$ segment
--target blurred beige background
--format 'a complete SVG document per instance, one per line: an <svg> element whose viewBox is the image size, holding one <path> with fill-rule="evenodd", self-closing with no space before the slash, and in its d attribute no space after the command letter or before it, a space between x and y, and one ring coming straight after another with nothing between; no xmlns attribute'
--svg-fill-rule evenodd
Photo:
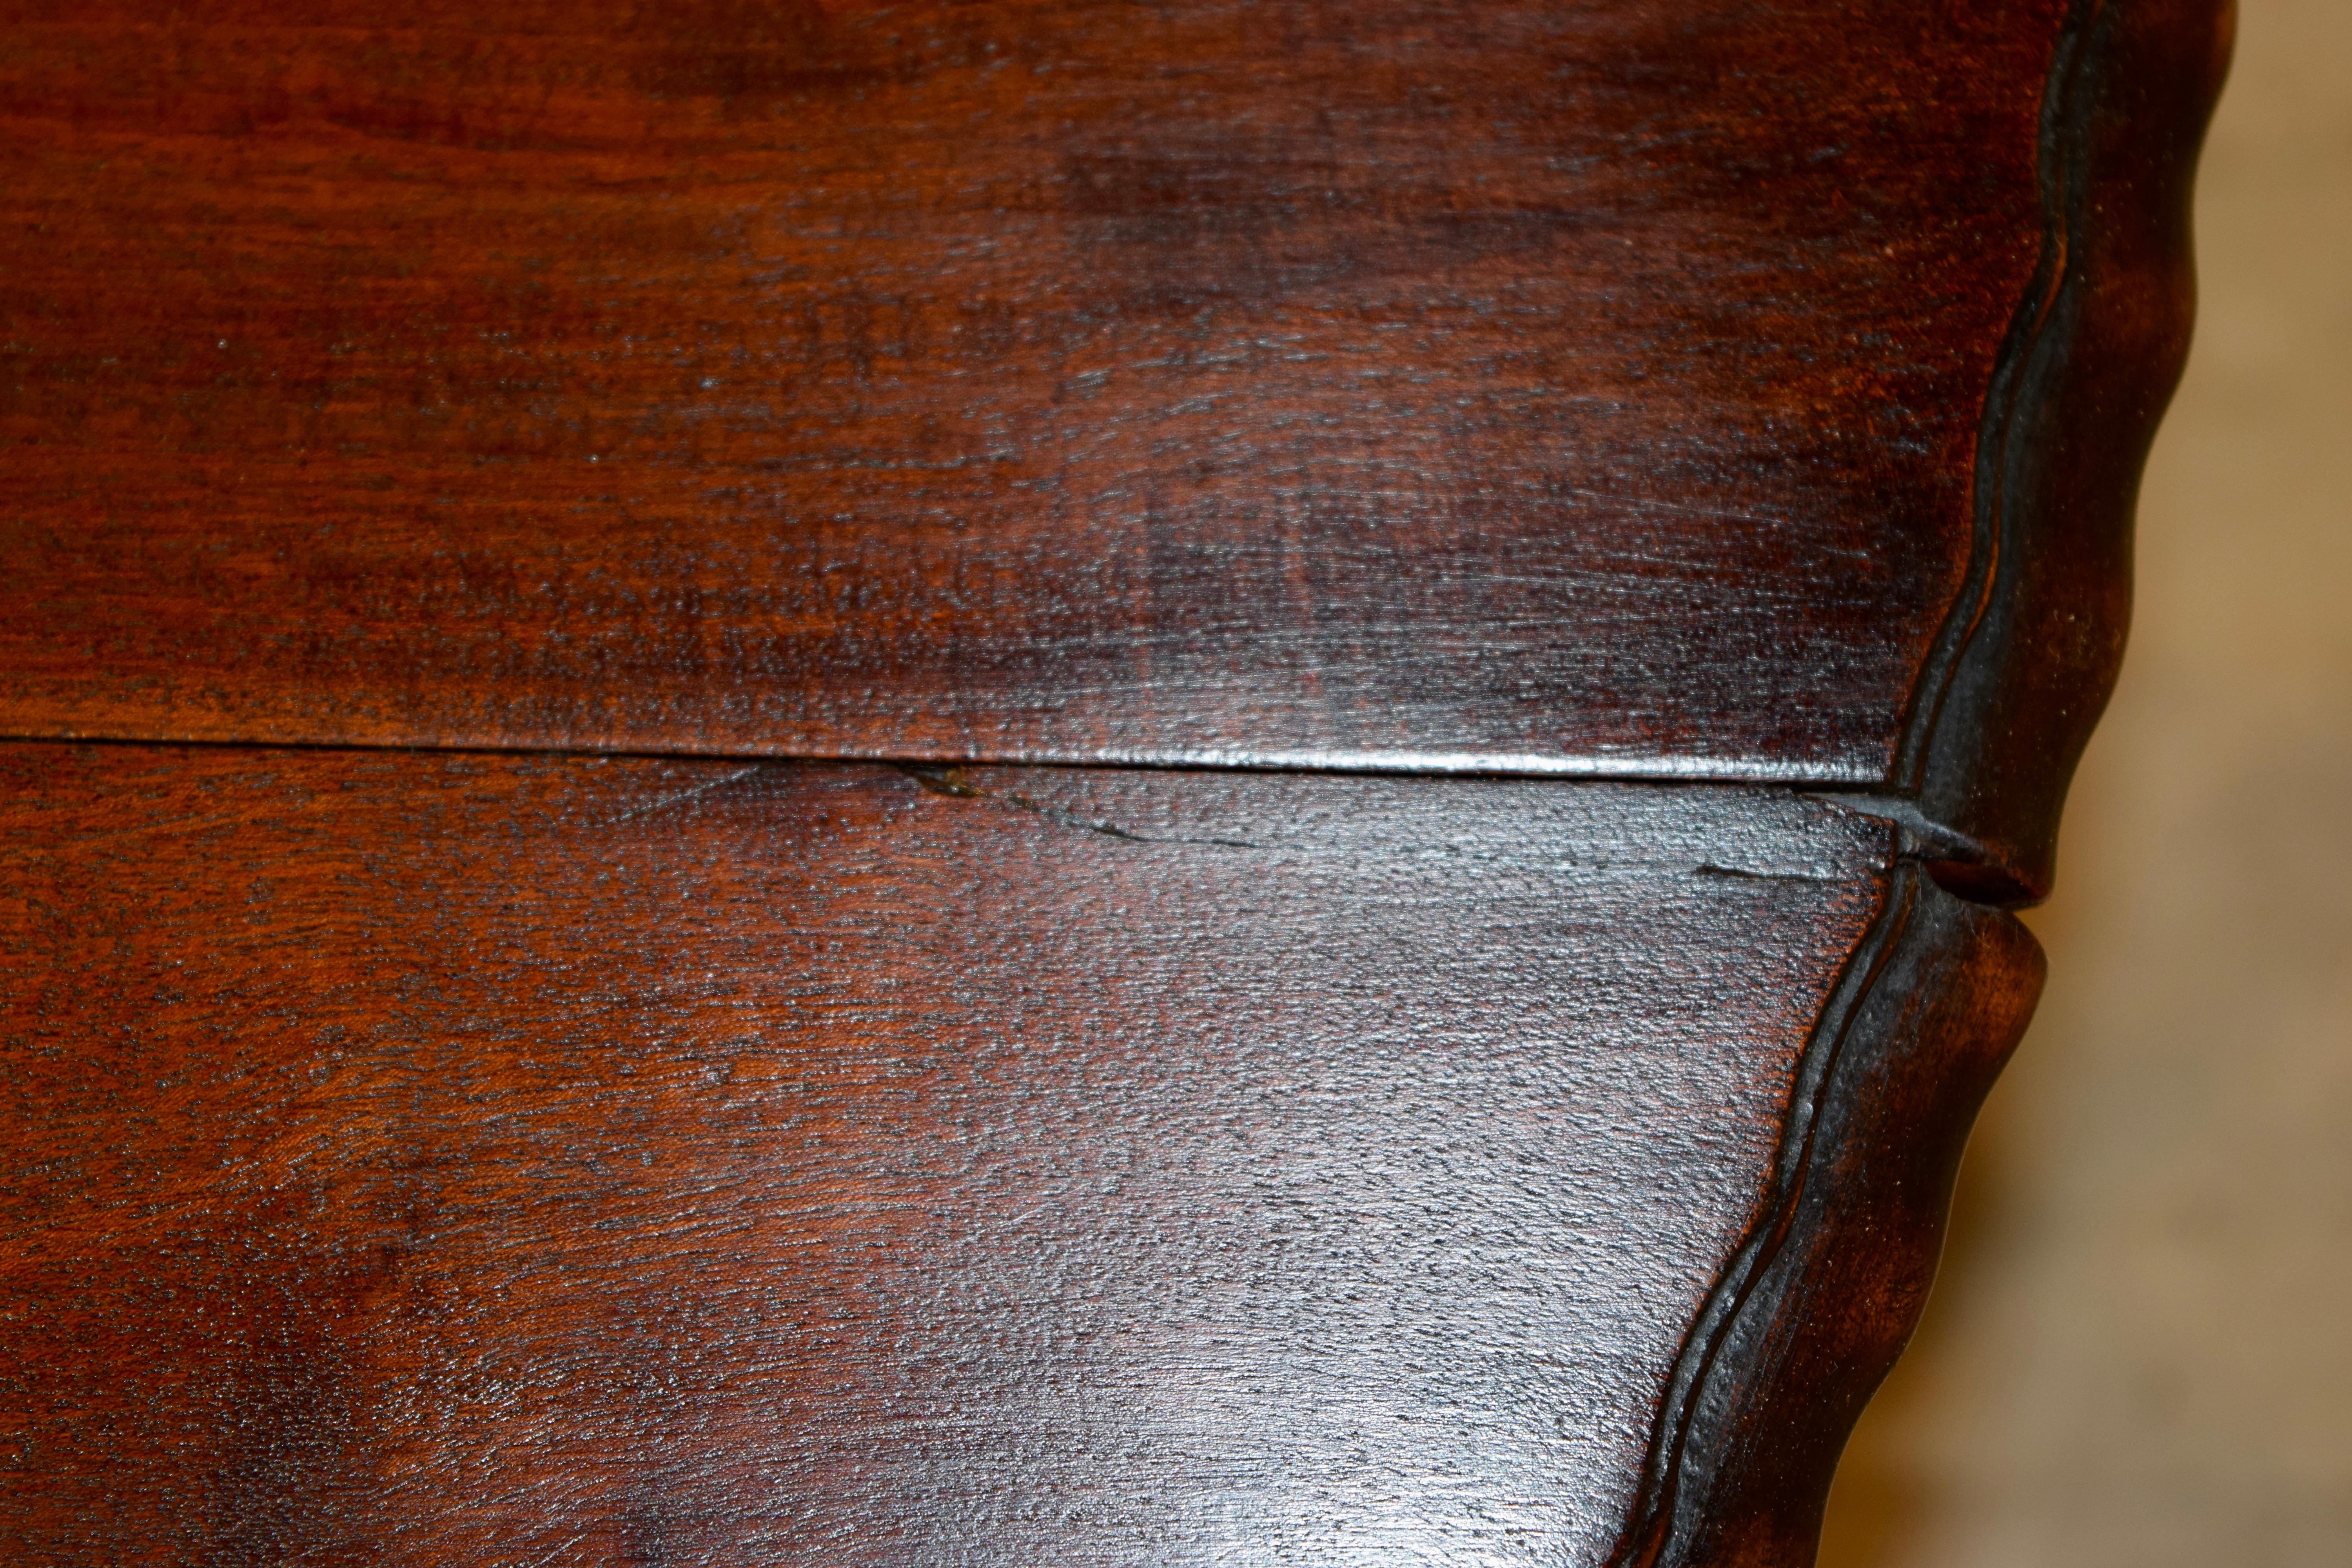
<svg viewBox="0 0 2352 1568"><path fill-rule="evenodd" d="M2352 1564L2352 0L2242 0L2237 59L2207 147L2198 205L2201 313L2188 375L2152 458L2141 502L2136 624L2122 683L2074 786L2053 900L2030 918L2053 959L2041 1013L1970 1144L1943 1273L1916 1341L1857 1431L1832 1496L1822 1568L2347 1567Z"/></svg>

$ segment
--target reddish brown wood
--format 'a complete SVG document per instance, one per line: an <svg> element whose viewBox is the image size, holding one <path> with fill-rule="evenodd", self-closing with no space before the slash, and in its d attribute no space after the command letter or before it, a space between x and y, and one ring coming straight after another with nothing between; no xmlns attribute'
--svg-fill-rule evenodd
<svg viewBox="0 0 2352 1568"><path fill-rule="evenodd" d="M1802 1568L1813 1563L1830 1476L1855 1419L1910 1335L1931 1284L1960 1152L1980 1101L2027 1025L2044 974L2040 947L2017 921L1950 896L1921 873L1906 871L1810 1047L1809 1067L1779 1152L1771 1202L1716 1286L1683 1351L1677 1377L1654 1436L1651 1468L1619 1561L1641 1568L1733 1564Z"/></svg>
<svg viewBox="0 0 2352 1568"><path fill-rule="evenodd" d="M2199 145L2228 60L2234 13L2229 0L2078 0L2045 98L2042 169L2046 235L2042 263L2013 322L1987 398L1976 473L1978 536L1966 585L1954 602L1916 698L1895 782L1942 833L1937 875L1977 896L2008 903L2035 900L2049 891L2060 813L2072 773L2116 678L2129 615L2131 530L2141 466L2185 360L2194 302L2189 230L2191 181Z"/></svg>
<svg viewBox="0 0 2352 1568"><path fill-rule="evenodd" d="M1916 1315L1958 1141L2039 985L2039 952L2000 904L2046 891L2059 801L2121 653L2132 487L2188 330L2187 178L2228 37L2220 0L1786 0L1710 9L1650 0L525 3L17 5L0 47L0 734L289 746L0 745L0 1075L16 1113L0 1200L0 1548L26 1561L1121 1563L1220 1560L1802 1565L1842 1436ZM1032 767L941 771L974 760L1718 779L1742 787ZM319 750L334 745L673 753L562 758ZM898 757L919 771L761 757Z"/></svg>
<svg viewBox="0 0 2352 1568"><path fill-rule="evenodd" d="M1242 1551L1273 1560L1601 1563L1638 1520L1651 1452L1718 1277L1782 1224L1790 1109L1877 1051L1979 1059L2007 1045L2032 981L1908 910L1961 907L1895 862L1887 825L1778 792L1021 770L919 781L885 768L48 746L0 748L0 990L13 1153L0 1201L11 1242L0 1326L0 1542L38 1562L1171 1562ZM1970 1003L1915 1040L1872 1013L1885 952L1919 950ZM1864 1142L1937 1105L1903 1088L1859 1111ZM1954 920L2031 948L2007 916Z"/></svg>
<svg viewBox="0 0 2352 1568"><path fill-rule="evenodd" d="M401 4L125 3L16 8L0 50L0 733L964 759L1182 762L1781 779L1923 795L1958 876L2010 900L2045 891L2058 800L2120 651L2131 489L2186 342L2186 178L2217 79L2219 0L1993 0L1951 7L1802 0L1713 11L1646 0L1211 4Z"/></svg>
<svg viewBox="0 0 2352 1568"><path fill-rule="evenodd" d="M0 726L15 732L792 754L1494 769L1889 784L1922 673L1968 571L1985 390L2044 245L2038 118L2066 0L1696 6L1657 0L910 4L124 0L16 10L0 65L9 567L0 623Z"/></svg>

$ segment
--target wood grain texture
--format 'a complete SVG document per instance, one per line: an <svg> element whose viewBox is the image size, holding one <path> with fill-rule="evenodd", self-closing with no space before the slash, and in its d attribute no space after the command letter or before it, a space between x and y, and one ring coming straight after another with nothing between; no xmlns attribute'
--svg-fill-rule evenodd
<svg viewBox="0 0 2352 1568"><path fill-rule="evenodd" d="M13 7L0 61L5 273L0 729L23 734L594 748L683 752L1543 771L1895 784L1916 693L1976 557L1976 462L1989 385L2045 251L2042 106L2067 0L1782 0L1750 5L1500 0L570 4L103 0Z"/></svg>
<svg viewBox="0 0 2352 1568"><path fill-rule="evenodd" d="M1935 1167L2031 996L2030 937L1901 867L1888 824L1778 791L1019 769L916 778L879 766L22 745L0 749L0 992L12 1136L0 1309L0 1538L17 1560L49 1562L1600 1563L1633 1560L1666 1477L1685 1502L1761 1473L1775 1494L1819 1496L1847 1410L1803 1411L1804 1455L1748 1451L1816 1381L1804 1359L1901 1336L1940 1205L1911 1166ZM1769 1336L1790 1311L1809 1326L1794 1353ZM1719 1280L1759 1279L1727 1320Z"/></svg>
<svg viewBox="0 0 2352 1568"><path fill-rule="evenodd" d="M1197 3L684 0L673 5L126 3L13 7L0 35L0 734L270 746L0 745L0 1040L13 1140L0 1195L0 1548L27 1562L1122 1563L1804 1564L1842 1436L1916 1315L1958 1141L2039 985L2039 952L1998 905L2045 892L2059 800L2121 653L2133 485L2188 330L2187 180L2229 36L2219 0ZM1378 769L1745 780L1743 787L1381 777ZM1357 770L1289 774L950 764L1059 762Z"/></svg>
<svg viewBox="0 0 2352 1568"><path fill-rule="evenodd" d="M1830 1479L1855 1420L1910 1336L1932 1281L1960 1154L1981 1100L2027 1026L2041 991L2045 964L2039 946L2018 921L1952 896L1919 869L1905 868L1877 924L1810 1042L1778 1156L1769 1204L1717 1285L1689 1339L1654 1438L1643 1497L1619 1560L1640 1568L1811 1568Z"/></svg>
<svg viewBox="0 0 2352 1568"><path fill-rule="evenodd" d="M2129 617L2132 529L2142 464L2185 362L2194 306L2189 200L2197 154L2228 63L2235 20L2230 0L2077 0L2044 100L2042 174L2046 235L2042 263L2012 325L1990 391L1977 457L1977 541L1964 588L1954 602L1916 698L1895 780L1942 834L1936 874L1976 897L2009 903L2037 901L2050 891L2059 817L2072 773L2117 676Z"/></svg>

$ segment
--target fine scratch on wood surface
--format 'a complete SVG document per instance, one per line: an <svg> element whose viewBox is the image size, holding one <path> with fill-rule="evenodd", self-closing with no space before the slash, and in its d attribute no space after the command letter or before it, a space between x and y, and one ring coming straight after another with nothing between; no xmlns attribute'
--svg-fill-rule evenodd
<svg viewBox="0 0 2352 1568"><path fill-rule="evenodd" d="M269 15L129 3L25 9L0 23L6 318L0 325L0 731L247 748L1 746L5 1048L28 1154L0 1191L21 1241L0 1281L14 1378L0 1429L0 1536L36 1557L471 1560L1168 1560L1801 1564L1841 1437L1917 1311L1959 1138L2039 985L2039 952L2000 904L2045 892L2059 800L2121 651L2131 489L2188 330L2186 182L2228 39L2217 0L2027 0L1942 12L1786 0L1722 17L1638 2L1262 7L992 5L406 6L330 0ZM1780 790L1330 777L1344 769L1778 782ZM970 765L1056 761L1327 770L1300 776ZM667 756L370 755L332 743ZM903 769L761 762L794 752L896 759Z"/></svg>
<svg viewBox="0 0 2352 1568"><path fill-rule="evenodd" d="M311 0L290 13L123 0L16 13L0 57L1 262L11 282L0 412L10 571L0 588L0 732L100 738L401 743L759 755L1501 771L1885 786L1914 685L1968 564L1982 393L2042 243L2037 107L2067 0L1937 7L1797 0L1750 8L1516 0L1176 5L649 5Z"/></svg>
<svg viewBox="0 0 2352 1568"><path fill-rule="evenodd" d="M1888 826L1781 793L1718 789L1017 769L1028 797L1068 816L1265 847L1117 839L874 767L316 752L49 745L2 747L0 1025L18 1155L0 1198L15 1242L4 1289L0 1534L30 1559L255 1562L371 1551L379 1561L608 1561L620 1554L929 1563L987 1556L1120 1564L1243 1550L1320 1561L1335 1551L1437 1562L1602 1563L1637 1496L1649 1420L1703 1300L1759 1209L1805 1042L1895 875ZM219 821L126 841L95 830L200 801ZM1731 879L1697 873L1710 860L1812 874Z"/></svg>

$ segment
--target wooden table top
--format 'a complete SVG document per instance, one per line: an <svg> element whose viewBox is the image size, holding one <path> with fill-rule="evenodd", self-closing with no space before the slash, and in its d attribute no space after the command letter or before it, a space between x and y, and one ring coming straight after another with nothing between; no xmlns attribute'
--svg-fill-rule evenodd
<svg viewBox="0 0 2352 1568"><path fill-rule="evenodd" d="M673 4L117 2L18 7L0 30L0 1039L16 1126L0 1318L0 1543L42 1563L1806 1563L1836 1449L1916 1316L1967 1123L2032 1006L2041 956L2006 908L2046 893L2059 805L2123 649L2133 492L2189 331L2188 179L2229 42L2222 0L1785 0L1698 7L1656 0L681 0Z"/></svg>

